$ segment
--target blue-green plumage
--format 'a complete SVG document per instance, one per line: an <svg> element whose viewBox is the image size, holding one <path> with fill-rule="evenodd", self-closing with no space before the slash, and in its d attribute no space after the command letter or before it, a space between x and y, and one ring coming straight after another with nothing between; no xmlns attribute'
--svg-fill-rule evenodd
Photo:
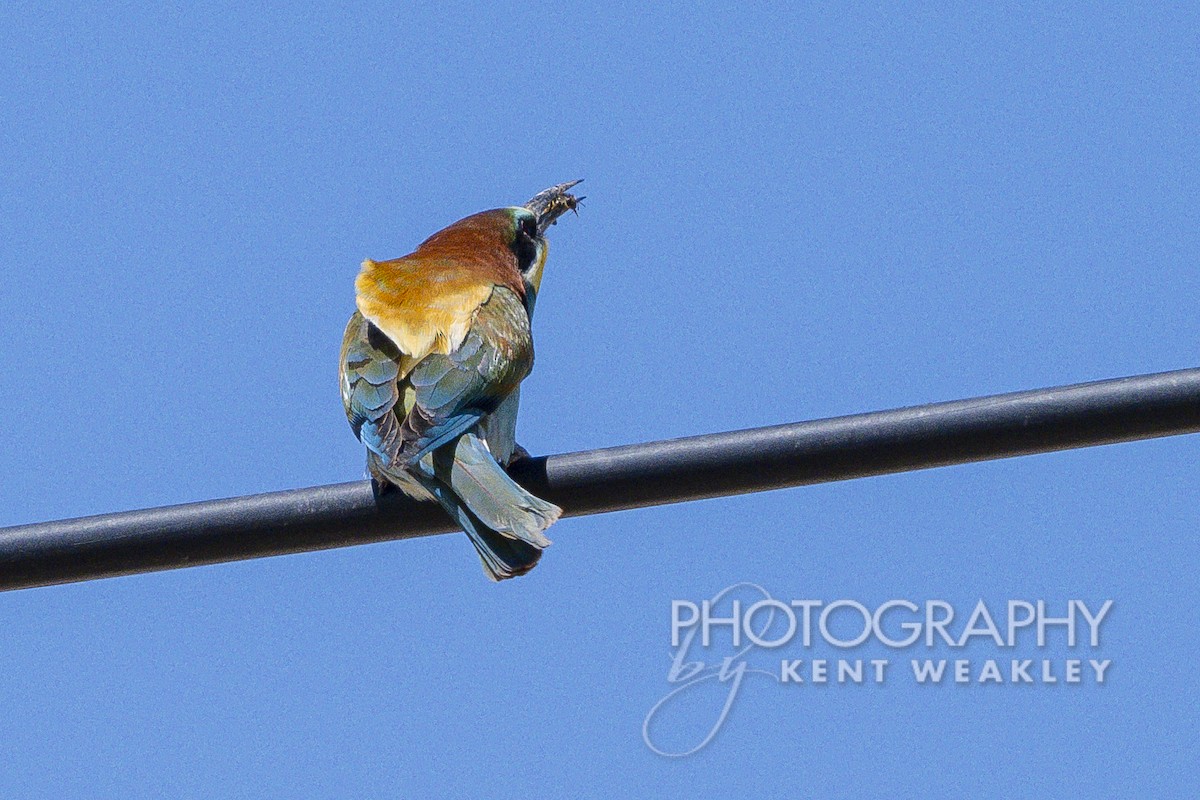
<svg viewBox="0 0 1200 800"><path fill-rule="evenodd" d="M495 403L490 397L472 398L471 389L479 384L459 366L448 366L451 358L433 356L430 370L414 369L406 379L400 376L401 354L392 342L372 336L371 325L356 312L348 325L343 346L343 397L352 426L368 450L368 467L373 477L381 483L395 485L415 497L436 499L467 533L479 552L488 575L497 580L525 573L537 562L542 548L551 544L543 532L562 512L554 505L538 499L514 482L496 460L508 461L515 447L516 396ZM425 421L444 419L439 425L450 425L451 438L439 443L436 424L425 435L434 437L433 443L412 455L406 454L404 434L424 425L413 418ZM477 376L490 346L477 341L470 344L467 362ZM410 379L419 372L426 380L415 386ZM489 407L502 414L493 420L483 409ZM433 404L428 410L421 403L423 397ZM402 401L402 395L409 395L408 408Z"/></svg>
<svg viewBox="0 0 1200 800"><path fill-rule="evenodd" d="M516 452L515 432L520 383L532 370L533 350L530 321L546 255L545 228L578 202L565 191L574 184L564 184L537 195L526 208L499 209L471 216L432 236L408 257L384 262L366 261L356 283L358 307L346 327L341 356L341 391L346 413L354 432L367 448L368 471L381 486L393 485L418 498L436 500L470 537L490 578L500 580L529 572L550 542L544 532L562 513L558 507L534 496L512 480L503 468Z"/></svg>

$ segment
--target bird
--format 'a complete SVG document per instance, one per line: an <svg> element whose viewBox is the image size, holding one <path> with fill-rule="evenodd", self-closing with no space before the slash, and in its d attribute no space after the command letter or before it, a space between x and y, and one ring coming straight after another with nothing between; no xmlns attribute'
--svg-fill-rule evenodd
<svg viewBox="0 0 1200 800"><path fill-rule="evenodd" d="M377 493L398 489L418 500L436 500L473 543L487 577L496 582L529 573L551 542L544 533L562 514L560 507L532 495L508 476L504 467L525 453L515 440L520 384L532 370L534 356L531 321L547 257L546 229L568 210L577 212L581 200L568 192L580 181L570 181L541 191L523 206L496 208L468 216L431 235L407 256L384 261L364 260L355 282L355 308L344 332L339 365L340 390L346 416L356 437L366 447L367 469Z"/></svg>

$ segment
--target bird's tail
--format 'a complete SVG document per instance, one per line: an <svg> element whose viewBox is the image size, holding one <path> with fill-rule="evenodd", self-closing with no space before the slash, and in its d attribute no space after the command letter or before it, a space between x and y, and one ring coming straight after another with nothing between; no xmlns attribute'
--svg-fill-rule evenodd
<svg viewBox="0 0 1200 800"><path fill-rule="evenodd" d="M445 490L436 495L444 508L466 533L477 551L485 573L493 581L499 581L525 574L534 568L541 556L543 549L524 541L506 536L488 527L449 491Z"/></svg>
<svg viewBox="0 0 1200 800"><path fill-rule="evenodd" d="M451 488L473 513L489 527L506 536L521 540L539 548L548 547L552 542L542 533L561 516L561 508L536 497L512 480L491 454L485 442L473 433L463 435L453 450L447 448L432 455L434 474Z"/></svg>
<svg viewBox="0 0 1200 800"><path fill-rule="evenodd" d="M559 507L534 496L510 478L492 456L483 440L471 432L460 438L454 447L444 447L422 459L410 470L468 535L479 553L485 571L492 580L501 580L527 573L537 562L543 549L552 543L543 533L562 513Z"/></svg>

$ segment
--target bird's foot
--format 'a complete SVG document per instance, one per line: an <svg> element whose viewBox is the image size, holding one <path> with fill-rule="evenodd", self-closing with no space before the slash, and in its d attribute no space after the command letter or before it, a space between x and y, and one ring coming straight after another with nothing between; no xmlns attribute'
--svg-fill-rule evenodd
<svg viewBox="0 0 1200 800"><path fill-rule="evenodd" d="M506 466L510 467L522 460L532 458L531 454L522 446L520 444L516 444Z"/></svg>
<svg viewBox="0 0 1200 800"><path fill-rule="evenodd" d="M389 481L380 478L376 476L371 476L371 482L373 494L376 498L384 497L395 492L398 488Z"/></svg>

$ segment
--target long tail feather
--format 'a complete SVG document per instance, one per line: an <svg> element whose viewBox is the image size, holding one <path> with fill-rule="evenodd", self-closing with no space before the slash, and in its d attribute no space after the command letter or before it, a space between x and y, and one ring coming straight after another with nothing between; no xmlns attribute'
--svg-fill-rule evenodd
<svg viewBox="0 0 1200 800"><path fill-rule="evenodd" d="M467 534L478 553L485 573L491 580L498 581L522 575L530 571L537 563L541 556L541 547L512 537L490 528L463 503L451 487L434 478L423 475L414 475L415 479L438 501L451 517Z"/></svg>
<svg viewBox="0 0 1200 800"><path fill-rule="evenodd" d="M450 485L454 492L486 526L500 533L540 548L548 547L552 542L542 533L561 516L561 508L534 496L510 478L494 459L485 442L472 432L461 437L453 452L448 448L433 455L434 474L441 481Z"/></svg>
<svg viewBox="0 0 1200 800"><path fill-rule="evenodd" d="M395 463L384 465L381 460L375 462L381 474L399 487L421 487L438 502L468 535L479 553L486 574L495 581L524 574L535 566L543 549L552 543L543 532L560 517L562 509L532 495L509 477L492 456L485 442L473 433L467 433L452 447L447 446L405 469Z"/></svg>
<svg viewBox="0 0 1200 800"><path fill-rule="evenodd" d="M540 548L522 541L509 538L485 527L474 518L469 525L466 520L473 516L467 511L459 521L479 554L485 574L494 582L526 574L538 563L542 553Z"/></svg>

